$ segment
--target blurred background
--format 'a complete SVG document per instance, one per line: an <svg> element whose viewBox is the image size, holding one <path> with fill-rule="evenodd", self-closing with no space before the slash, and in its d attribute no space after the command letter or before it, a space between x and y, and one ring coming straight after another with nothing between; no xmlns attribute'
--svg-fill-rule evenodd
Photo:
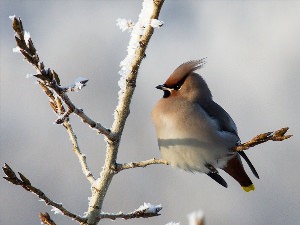
<svg viewBox="0 0 300 225"><path fill-rule="evenodd" d="M101 221L104 225L151 224L165 224L171 221L187 224L187 214L195 210L203 209L208 224L233 225L271 224L276 225L300 223L299 163L300 103L299 99L300 69L300 1L167 1L162 8L160 18L165 23L162 28L156 29L146 52L147 56L141 66L131 107L131 113L127 121L118 156L118 162L138 161L160 156L150 115L154 105L163 94L154 87L163 83L172 71L185 61L207 57L207 64L199 72L207 82L214 96L214 100L226 109L237 123L241 140L246 142L257 134L289 126L294 137L283 142L268 142L252 149L247 153L260 175L259 181L247 170L256 187L256 191L246 194L233 179L221 171L229 186L227 190L205 175L188 173L162 165L157 165L125 171L114 177L104 203L103 212L131 212L145 202L163 205L162 215L154 218L129 220ZM136 21L143 1L32 1L17 1L1 0L0 5L1 58L0 63L1 80L0 119L0 164L8 163L15 171L20 171L56 202L62 202L67 209L81 215L87 210L88 198L91 194L89 184L82 173L78 160L72 151L72 145L64 128L53 123L57 118L48 104L47 98L33 77L26 79L26 75L35 73L33 67L23 60L21 54L13 53L12 49L16 46L9 15L21 16L25 30L29 31L42 61L59 74L63 85L71 83L79 76L90 78L88 84L81 93L71 93L70 98L90 116L107 127L111 126L118 96L119 64L124 58L130 35L127 31L123 32L116 26L116 18L126 18ZM57 224L77 224L68 218L52 214L51 207L46 206L35 196L0 178L0 224L40 224L38 213L48 211ZM80 146L95 176L99 175L105 157L105 145L103 138L72 114L71 121L77 134Z"/></svg>

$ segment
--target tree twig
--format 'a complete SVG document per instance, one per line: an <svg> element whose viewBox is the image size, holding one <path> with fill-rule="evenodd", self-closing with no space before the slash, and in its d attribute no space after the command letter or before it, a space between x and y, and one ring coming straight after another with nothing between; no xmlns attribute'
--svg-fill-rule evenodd
<svg viewBox="0 0 300 225"><path fill-rule="evenodd" d="M21 19L14 16L12 18L13 24L13 28L15 32L15 38L19 52L24 56L26 60L36 68L37 72L36 76L39 80L39 84L43 86L44 91L46 86L49 90L53 90L64 102L68 108L68 113L74 113L81 118L84 123L88 124L91 128L95 129L99 133L103 134L110 139L114 139L114 134L110 130L106 128L100 123L96 122L86 115L83 110L76 107L65 92L69 89L64 88L60 86L60 80L58 74L53 70L49 69L45 69L44 63L40 60L31 38L28 33L24 30ZM59 123L64 121L58 120ZM66 119L68 115L62 119ZM85 86L86 81L83 85Z"/></svg>
<svg viewBox="0 0 300 225"><path fill-rule="evenodd" d="M86 221L86 219L79 216L71 212L64 208L62 204L54 202L49 198L47 197L45 193L40 190L32 185L29 179L19 172L18 175L19 173L20 178L18 178L13 170L6 164L2 168L7 177L3 177L3 178L12 183L16 185L22 186L25 190L35 194L41 199L45 202L46 205L50 205L54 207L59 210L62 214L71 218L81 223L87 222Z"/></svg>
<svg viewBox="0 0 300 225"><path fill-rule="evenodd" d="M49 101L50 105L56 114L61 115L63 116L60 119L66 129L68 133L73 146L73 150L76 155L78 158L84 174L91 184L96 180L93 176L93 175L89 169L86 161L86 157L85 155L81 153L77 139L76 135L69 121L70 110L68 109L67 113L59 97L54 97L53 91L41 82L39 80L39 83L48 97L49 97Z"/></svg>
<svg viewBox="0 0 300 225"><path fill-rule="evenodd" d="M274 141L282 141L287 139L293 136L294 135L285 135L289 128L287 127L283 128L282 128L273 132L268 132L260 134L256 136L251 140L247 142L241 144L232 148L235 151L241 151L246 150L250 148L263 143L271 140Z"/></svg>
<svg viewBox="0 0 300 225"><path fill-rule="evenodd" d="M56 223L51 219L50 215L46 212L45 214L41 213L39 215L41 222L46 225L56 225Z"/></svg>
<svg viewBox="0 0 300 225"><path fill-rule="evenodd" d="M119 172L123 170L135 168L140 167L144 168L144 167L155 164L162 164L169 165L169 163L165 160L161 159L157 159L153 158L148 160L137 162L132 162L121 164L117 164L115 168L116 172Z"/></svg>
<svg viewBox="0 0 300 225"><path fill-rule="evenodd" d="M120 218L127 220L127 219L140 218L147 218L161 215L158 213L160 212L162 208L161 205L154 206L148 203L144 203L144 204L134 211L129 213L124 213L120 212L115 214L109 213L101 213L100 218L103 219L109 219L114 220Z"/></svg>
<svg viewBox="0 0 300 225"><path fill-rule="evenodd" d="M82 170L84 174L91 184L95 183L95 179L92 173L89 169L86 161L86 157L81 151L77 141L77 136L76 136L70 123L68 120L65 120L63 125L66 129L68 133L70 138L73 145L73 150L76 155L78 158L82 168Z"/></svg>

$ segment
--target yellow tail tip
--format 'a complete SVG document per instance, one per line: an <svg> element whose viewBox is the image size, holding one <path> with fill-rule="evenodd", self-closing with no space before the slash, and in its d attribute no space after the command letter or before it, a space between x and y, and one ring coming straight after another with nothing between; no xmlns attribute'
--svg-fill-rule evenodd
<svg viewBox="0 0 300 225"><path fill-rule="evenodd" d="M242 186L243 190L247 192L252 191L256 190L255 189L255 187L252 183L251 185L246 187Z"/></svg>

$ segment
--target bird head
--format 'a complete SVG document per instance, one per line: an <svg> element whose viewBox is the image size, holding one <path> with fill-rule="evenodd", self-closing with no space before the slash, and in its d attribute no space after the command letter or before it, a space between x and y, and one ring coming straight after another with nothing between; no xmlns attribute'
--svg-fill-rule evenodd
<svg viewBox="0 0 300 225"><path fill-rule="evenodd" d="M164 91L163 98L166 98L179 96L191 101L196 101L208 99L211 99L212 97L211 93L206 83L202 77L193 71L202 68L205 63L204 59L200 59L202 60L197 60L189 61L180 65L169 77L164 84L156 86L156 88Z"/></svg>

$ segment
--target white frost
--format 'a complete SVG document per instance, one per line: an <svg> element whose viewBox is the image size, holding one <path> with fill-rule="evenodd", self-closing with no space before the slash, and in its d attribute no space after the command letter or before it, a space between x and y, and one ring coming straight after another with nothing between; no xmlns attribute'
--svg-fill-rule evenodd
<svg viewBox="0 0 300 225"><path fill-rule="evenodd" d="M136 211L145 211L145 213L158 213L162 208L161 204L157 205L156 206L149 203L145 203L139 207Z"/></svg>
<svg viewBox="0 0 300 225"><path fill-rule="evenodd" d="M85 84L89 81L88 80L87 78L79 77L77 78L76 78L74 82L71 84L67 86L63 87L64 88L68 91L80 92L79 91L81 90L83 90L81 89L87 85Z"/></svg>
<svg viewBox="0 0 300 225"><path fill-rule="evenodd" d="M132 27L131 37L127 49L127 55L123 61L121 61L120 65L121 69L120 69L119 73L121 77L118 83L120 88L119 94L119 98L120 100L122 95L123 96L125 90L126 84L126 78L132 69L132 62L133 62L136 55L136 51L140 44L140 36L144 34L145 30L145 29L150 23L151 14L152 14L154 6L153 0L144 0L143 2L143 6L137 23ZM126 23L128 23L128 21L122 19L118 19L117 22L118 25L121 29L126 27ZM116 116L116 112L114 115Z"/></svg>
<svg viewBox="0 0 300 225"><path fill-rule="evenodd" d="M198 211L196 211L191 213L187 215L189 221L189 225L195 225L199 224L199 221L203 221L204 219L204 212L200 210Z"/></svg>
<svg viewBox="0 0 300 225"><path fill-rule="evenodd" d="M170 222L165 225L180 225L180 223Z"/></svg>
<svg viewBox="0 0 300 225"><path fill-rule="evenodd" d="M52 207L51 211L55 212L53 213L56 214L62 214L61 210L53 206Z"/></svg>
<svg viewBox="0 0 300 225"><path fill-rule="evenodd" d="M20 48L21 47L16 46L18 47L16 47L11 50L15 53L21 53Z"/></svg>
<svg viewBox="0 0 300 225"><path fill-rule="evenodd" d="M13 16L9 16L9 19L14 20L16 17L16 15L11 15Z"/></svg>
<svg viewBox="0 0 300 225"><path fill-rule="evenodd" d="M156 19L152 19L150 24L153 28L157 28L161 27L164 23L165 22Z"/></svg>
<svg viewBox="0 0 300 225"><path fill-rule="evenodd" d="M26 78L30 78L33 77L33 74L29 74L29 72L26 76Z"/></svg>
<svg viewBox="0 0 300 225"><path fill-rule="evenodd" d="M117 21L116 25L117 23L117 25L122 31L123 32L127 30L129 31L130 30L133 28L134 24L131 20L124 19L118 18Z"/></svg>
<svg viewBox="0 0 300 225"><path fill-rule="evenodd" d="M30 37L30 33L26 31L24 33L24 39L26 43L27 47L29 44L28 44Z"/></svg>

